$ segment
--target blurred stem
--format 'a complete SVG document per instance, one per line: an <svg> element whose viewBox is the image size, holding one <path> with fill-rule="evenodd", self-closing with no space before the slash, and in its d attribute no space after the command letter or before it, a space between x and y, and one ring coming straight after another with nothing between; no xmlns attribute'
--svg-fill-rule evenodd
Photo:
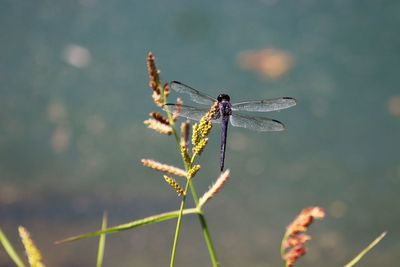
<svg viewBox="0 0 400 267"><path fill-rule="evenodd" d="M176 250L177 245L179 237L183 211L185 206L185 204L188 188L190 186L191 193L197 209L199 213L198 214L199 219L204 237L210 256L213 267L218 267L219 265L216 255L215 251L208 228L205 217L201 210L201 208L198 204L199 202L197 194L194 186L191 180L188 176L183 197L181 203L179 214L177 221L175 234L173 246L171 254L170 267L174 266ZM180 150L180 140L178 135L176 129L173 118L171 112L167 106L165 106L165 110L167 114L169 121L171 127L179 150ZM162 97L164 106L166 104L166 100L164 92L164 88L160 85L160 90ZM186 163L186 162L182 155L182 161L183 161L186 172L190 170L192 166ZM191 162L194 162L194 158L193 158Z"/></svg>
<svg viewBox="0 0 400 267"><path fill-rule="evenodd" d="M105 247L106 235L104 232L100 237L99 240L98 251L96 267L101 267L103 262L104 254ZM105 230L107 228L108 218L107 212L104 212L103 215L101 230Z"/></svg>
<svg viewBox="0 0 400 267"><path fill-rule="evenodd" d="M19 267L25 267L25 265L13 247L9 241L6 236L0 228L0 244L2 244L6 252L11 258L16 266Z"/></svg>
<svg viewBox="0 0 400 267"><path fill-rule="evenodd" d="M284 261L285 265L285 267L288 267L287 262L285 259L285 249L286 251L285 245L287 241L288 237L287 231L282 239L280 251L282 260Z"/></svg>
<svg viewBox="0 0 400 267"><path fill-rule="evenodd" d="M168 120L173 132L175 139L179 146L179 137L177 133L174 121L172 115L171 111L170 111L168 106L166 106L167 103L164 91L164 87L160 84L159 83L158 88L160 91L161 96L163 105L164 105L166 113L167 113Z"/></svg>
<svg viewBox="0 0 400 267"><path fill-rule="evenodd" d="M366 254L373 248L384 238L387 233L386 231L385 231L373 241L364 249L352 260L347 264L343 267L351 267L353 266L361 260L365 255Z"/></svg>

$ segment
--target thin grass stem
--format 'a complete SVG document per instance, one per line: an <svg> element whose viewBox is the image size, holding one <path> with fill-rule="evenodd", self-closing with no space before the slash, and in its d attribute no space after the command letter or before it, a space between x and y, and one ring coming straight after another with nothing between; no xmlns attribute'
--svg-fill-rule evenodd
<svg viewBox="0 0 400 267"><path fill-rule="evenodd" d="M386 231L385 231L373 241L364 249L354 258L348 263L343 267L351 267L353 266L361 260L370 250L374 247L384 238L387 233Z"/></svg>
<svg viewBox="0 0 400 267"><path fill-rule="evenodd" d="M181 204L177 221L176 229L175 233L173 246L172 249L170 263L170 267L172 267L174 266L176 250L178 240L179 236L183 212L185 204L185 201L188 189L189 181L189 179L186 183L186 184Z"/></svg>
<svg viewBox="0 0 400 267"><path fill-rule="evenodd" d="M213 267L218 267L219 265L215 251L215 249L212 242L211 236L209 232L207 224L203 213L198 213L198 215L201 225L203 233L207 247L209 251L209 252Z"/></svg>
<svg viewBox="0 0 400 267"><path fill-rule="evenodd" d="M198 214L203 234L210 256L213 267L219 266L215 251L204 215L201 211L197 194L194 186L190 178L188 180L185 187L185 192L183 197L181 203L179 214L177 221L175 234L173 246L171 254L170 267L174 266L176 250L177 245L179 237L180 230L182 218L182 214L184 209L188 187L190 187L191 193L197 209L200 213ZM179 150L180 150L180 140L177 133L173 118L171 112L167 106L165 106L165 110L168 118ZM182 155L182 161L183 161L186 172L188 172L192 166L187 163ZM166 104L166 100L163 88L160 90L164 104ZM194 162L194 156L191 161Z"/></svg>

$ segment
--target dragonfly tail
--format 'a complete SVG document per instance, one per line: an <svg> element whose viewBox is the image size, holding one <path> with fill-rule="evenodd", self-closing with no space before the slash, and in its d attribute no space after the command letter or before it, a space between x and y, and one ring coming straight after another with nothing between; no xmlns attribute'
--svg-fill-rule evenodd
<svg viewBox="0 0 400 267"><path fill-rule="evenodd" d="M220 160L220 171L222 172L224 169L225 154L226 146L227 135L228 123L229 118L222 118L221 131L221 141Z"/></svg>

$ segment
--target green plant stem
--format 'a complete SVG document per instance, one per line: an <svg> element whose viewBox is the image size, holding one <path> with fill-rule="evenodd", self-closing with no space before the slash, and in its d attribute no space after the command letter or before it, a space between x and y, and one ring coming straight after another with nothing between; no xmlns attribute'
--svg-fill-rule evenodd
<svg viewBox="0 0 400 267"><path fill-rule="evenodd" d="M189 177L188 177L183 197L181 203L179 214L177 221L175 234L173 246L171 254L170 267L174 266L176 250L178 240L179 236L182 218L184 208L188 189L189 186L195 203L198 214L199 219L202 229L206 244L209 252L213 267L218 267L219 265L216 255L215 251L208 228L204 214L202 212L194 185ZM176 129L172 115L167 105L165 109L175 139L178 146L178 150L180 151L180 140L178 135ZM159 86L163 101L164 106L166 103L166 99L163 86ZM182 161L183 161L186 172L188 172L192 166L186 162L182 156ZM190 160L194 163L194 157Z"/></svg>
<svg viewBox="0 0 400 267"><path fill-rule="evenodd" d="M183 211L184 209L187 192L188 191L189 179L186 184L181 204L177 221L176 229L175 233L173 246L172 249L170 263L170 267L172 267L174 266L176 250L178 240L179 236L181 223L182 219Z"/></svg>
<svg viewBox="0 0 400 267"><path fill-rule="evenodd" d="M163 105L164 105L166 113L167 113L168 120L170 124L174 136L176 141L178 144L179 146L179 136L178 136L174 122L171 111L169 110L168 106L165 106L167 103L164 91L164 87L160 84L159 84L158 88L160 91L161 96Z"/></svg>
<svg viewBox="0 0 400 267"><path fill-rule="evenodd" d="M199 207L199 200L197 194L197 193L193 184L192 181L189 181L189 185L191 190L192 196L195 203L197 210L198 208L201 212L201 209Z"/></svg>
<svg viewBox="0 0 400 267"><path fill-rule="evenodd" d="M206 245L208 249L212 263L213 267L215 267L219 266L219 262L218 262L214 246L213 245L210 233L206 222L205 217L201 209L201 206L199 206L199 202L197 194L194 186L191 180L190 179L189 184L194 202L195 202L196 208L198 211L197 216L198 214L199 219L202 229L203 234L205 239Z"/></svg>
<svg viewBox="0 0 400 267"><path fill-rule="evenodd" d="M218 267L219 265L219 263L216 256L215 249L212 242L210 233L209 232L205 218L203 213L201 212L202 213L198 213L198 216L201 224L202 230L205 240L209 252L213 267Z"/></svg>
<svg viewBox="0 0 400 267"><path fill-rule="evenodd" d="M197 194L194 186L190 178L188 180L185 187L185 193L182 199L181 203L180 212L177 221L176 229L174 239L173 248L171 254L170 267L174 267L176 249L179 236L182 217L182 214L184 209L188 187L189 186L191 191L194 202L199 213L198 214L199 220L201 225L204 238L209 252L213 267L218 267L219 265L216 255L215 251L208 228L205 217L201 210L198 204L199 202ZM167 106L166 111L176 142L180 151L180 144L175 125L174 124L171 113ZM182 158L186 172L188 172L191 167L186 162L183 157ZM191 162L194 162L194 158L192 158Z"/></svg>
<svg viewBox="0 0 400 267"><path fill-rule="evenodd" d="M175 258L177 245L179 237L181 226L182 217L186 199L188 188L191 179L187 179L187 180L184 192L181 203L175 231L174 239L170 260L170 267L173 267L175 262ZM178 146L179 151L180 149L180 142L176 129L172 115L168 107L165 108L171 128L177 144ZM184 159L182 158L185 168L185 169L187 173L191 166L188 166L188 165ZM161 92L163 99L164 104L166 104L166 100L162 89Z"/></svg>

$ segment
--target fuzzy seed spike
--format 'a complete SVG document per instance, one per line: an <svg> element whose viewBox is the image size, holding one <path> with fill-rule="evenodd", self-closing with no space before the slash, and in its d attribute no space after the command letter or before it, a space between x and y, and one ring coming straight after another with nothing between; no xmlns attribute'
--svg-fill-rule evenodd
<svg viewBox="0 0 400 267"><path fill-rule="evenodd" d="M167 135L171 135L172 133L172 129L170 125L167 125L155 119L148 119L144 121L144 124L146 124L148 128L152 129L158 132L159 133Z"/></svg>
<svg viewBox="0 0 400 267"><path fill-rule="evenodd" d="M180 196L184 194L184 190L182 188L176 180L166 175L163 175L163 176L165 180L176 192L178 196Z"/></svg>
<svg viewBox="0 0 400 267"><path fill-rule="evenodd" d="M168 125L170 124L168 119L158 112L150 112L149 116L163 124Z"/></svg>
<svg viewBox="0 0 400 267"><path fill-rule="evenodd" d="M159 95L160 93L159 87L160 83L160 78L159 76L160 72L156 67L155 62L155 58L151 51L150 53L149 51L147 58L147 65L148 69L149 79L150 80L149 85L153 90L155 92Z"/></svg>
<svg viewBox="0 0 400 267"><path fill-rule="evenodd" d="M216 181L209 189L199 200L199 206L203 206L203 205L217 194L222 188L226 182L230 177L230 172L231 171L227 170L226 171L222 173Z"/></svg>
<svg viewBox="0 0 400 267"><path fill-rule="evenodd" d="M39 250L36 246L31 238L29 233L24 227L20 226L19 225L18 229L20 237L25 248L26 254L28 258L29 263L31 267L45 267L45 266L42 262L42 258L41 254Z"/></svg>
<svg viewBox="0 0 400 267"><path fill-rule="evenodd" d="M187 175L188 174L187 178L190 179L194 177L200 169L200 165L195 165L188 171Z"/></svg>
<svg viewBox="0 0 400 267"><path fill-rule="evenodd" d="M177 98L176 104L174 108L173 116L172 117L173 121L176 121L178 118L181 112L183 102L182 101L180 98Z"/></svg>
<svg viewBox="0 0 400 267"><path fill-rule="evenodd" d="M307 251L305 245L311 238L308 234L304 234L308 229L312 223L316 219L323 219L325 216L325 212L322 208L318 207L310 207L303 209L300 213L294 220L287 228L285 235L282 241L281 250L281 255L287 267L291 267L295 265L299 258L305 255Z"/></svg>
<svg viewBox="0 0 400 267"><path fill-rule="evenodd" d="M176 167L160 163L156 161L149 159L142 159L141 161L143 165L143 166L154 169L158 171L159 171L182 177L186 177L187 175L187 173L183 170Z"/></svg>
<svg viewBox="0 0 400 267"><path fill-rule="evenodd" d="M181 146L185 146L187 149L188 145L189 132L190 124L188 120L182 123L181 122L180 133L181 133L180 138L180 144Z"/></svg>

